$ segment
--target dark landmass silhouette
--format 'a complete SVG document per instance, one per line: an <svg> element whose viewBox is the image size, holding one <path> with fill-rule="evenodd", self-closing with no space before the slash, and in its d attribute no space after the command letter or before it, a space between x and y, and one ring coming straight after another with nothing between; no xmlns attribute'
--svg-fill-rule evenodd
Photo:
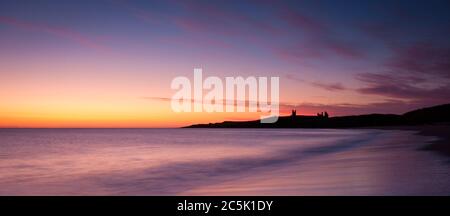
<svg viewBox="0 0 450 216"><path fill-rule="evenodd" d="M294 109L291 116L280 116L276 123L260 123L260 120L246 121L227 121L219 123L199 124L184 127L187 128L350 128L369 127L392 126L409 126L435 123L450 122L450 104L445 104L441 105L419 109L405 113L401 115L391 114L373 114L359 115L345 116L329 117L327 112L314 116L296 115L296 111Z"/></svg>

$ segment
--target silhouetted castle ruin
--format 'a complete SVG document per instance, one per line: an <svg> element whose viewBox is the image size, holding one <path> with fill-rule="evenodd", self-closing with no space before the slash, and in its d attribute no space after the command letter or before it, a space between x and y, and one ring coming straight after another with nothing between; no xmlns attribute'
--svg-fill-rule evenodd
<svg viewBox="0 0 450 216"><path fill-rule="evenodd" d="M329 116L327 112L325 111L326 112L317 113L317 117L324 118L328 118Z"/></svg>
<svg viewBox="0 0 450 216"><path fill-rule="evenodd" d="M313 118L316 116L297 116L297 114L296 109L292 109L294 110L291 110L291 115L289 116L293 119L297 118L295 117L309 118ZM329 118L329 115L326 110L325 112L317 113L317 116L316 117L321 119L324 118L326 119Z"/></svg>

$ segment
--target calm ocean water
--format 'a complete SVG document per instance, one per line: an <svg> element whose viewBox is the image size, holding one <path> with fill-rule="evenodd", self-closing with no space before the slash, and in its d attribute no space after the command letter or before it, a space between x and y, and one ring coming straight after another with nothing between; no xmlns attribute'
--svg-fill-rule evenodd
<svg viewBox="0 0 450 216"><path fill-rule="evenodd" d="M434 138L420 136L411 131L381 130L275 129L0 129L0 195L172 195L450 195L450 166L448 159L429 151L417 150Z"/></svg>

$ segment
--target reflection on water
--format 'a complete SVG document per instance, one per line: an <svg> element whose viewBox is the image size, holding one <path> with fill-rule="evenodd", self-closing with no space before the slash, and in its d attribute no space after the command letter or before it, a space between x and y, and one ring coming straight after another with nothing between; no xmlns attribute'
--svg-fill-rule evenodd
<svg viewBox="0 0 450 216"><path fill-rule="evenodd" d="M430 138L416 135L410 131L366 130L279 129L0 129L0 194L19 194L70 195L74 194L103 195L256 195L427 195L450 194L450 170L445 158L430 152L416 150L428 142Z"/></svg>

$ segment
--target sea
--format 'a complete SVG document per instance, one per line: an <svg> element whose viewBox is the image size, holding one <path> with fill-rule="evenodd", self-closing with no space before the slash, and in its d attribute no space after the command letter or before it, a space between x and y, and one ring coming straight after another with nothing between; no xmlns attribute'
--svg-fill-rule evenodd
<svg viewBox="0 0 450 216"><path fill-rule="evenodd" d="M450 195L450 164L448 158L434 152L422 149L427 145L438 137L422 136L411 130L351 129L0 129L0 195L283 195Z"/></svg>

